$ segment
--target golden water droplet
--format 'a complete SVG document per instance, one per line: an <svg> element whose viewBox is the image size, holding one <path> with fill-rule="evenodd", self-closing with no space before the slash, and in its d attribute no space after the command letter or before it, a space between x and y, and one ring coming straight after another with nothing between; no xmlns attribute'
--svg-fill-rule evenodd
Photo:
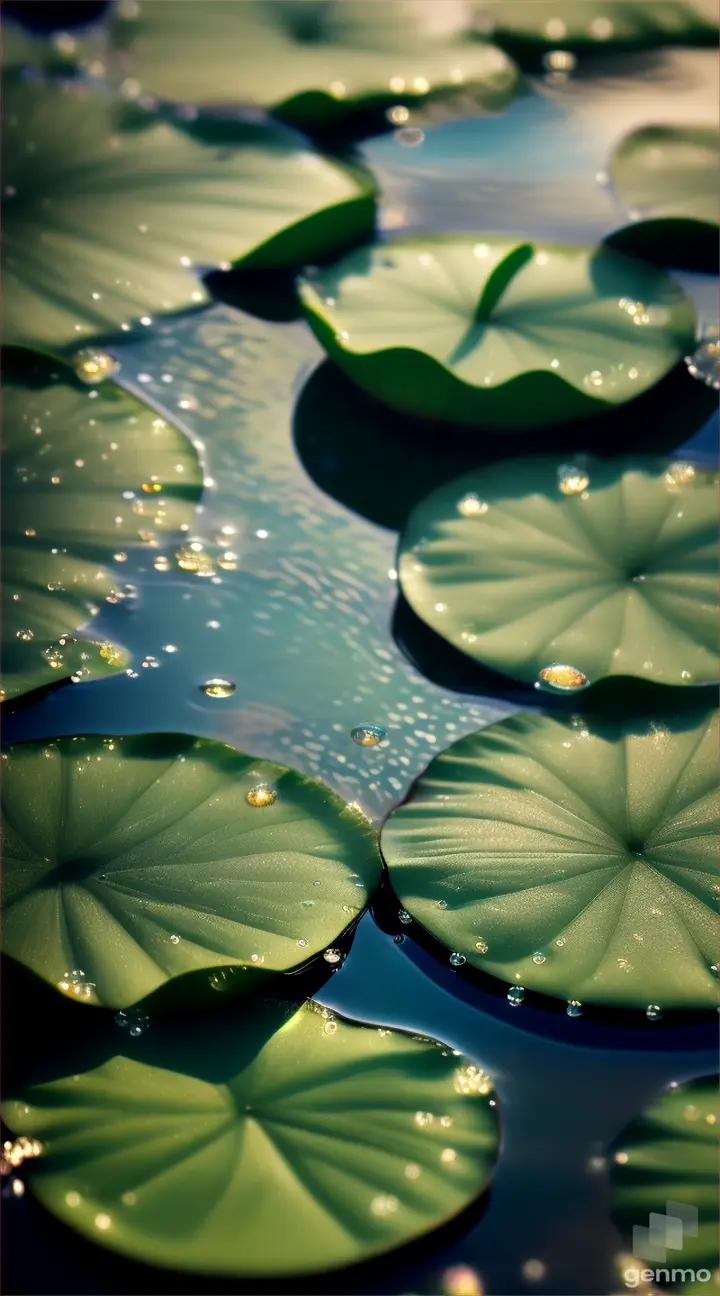
<svg viewBox="0 0 720 1296"><path fill-rule="evenodd" d="M457 1265L445 1270L441 1278L443 1296L484 1296L484 1288L479 1276L475 1270L465 1265Z"/></svg>
<svg viewBox="0 0 720 1296"><path fill-rule="evenodd" d="M588 677L575 667L564 664L554 664L541 669L539 673L539 679L549 687L560 690L573 690L583 688L588 685L589 681Z"/></svg>
<svg viewBox="0 0 720 1296"><path fill-rule="evenodd" d="M386 731L379 726L369 724L354 727L351 731L351 736L354 742L358 745L369 747L378 745L386 736Z"/></svg>
<svg viewBox="0 0 720 1296"><path fill-rule="evenodd" d="M78 378L86 385L97 385L115 373L119 367L118 362L108 353L89 348L77 352L73 357L72 363Z"/></svg>
<svg viewBox="0 0 720 1296"><path fill-rule="evenodd" d="M462 1094L476 1094L485 1095L493 1091L492 1081L488 1073L473 1064L459 1067L455 1072L453 1078L453 1086L456 1092Z"/></svg>
<svg viewBox="0 0 720 1296"><path fill-rule="evenodd" d="M391 124L398 125L403 125L409 120L410 114L408 108L402 105L397 105L388 109L385 114L386 118Z"/></svg>
<svg viewBox="0 0 720 1296"><path fill-rule="evenodd" d="M106 642L100 645L99 653L100 657L111 665L120 665L124 659L124 655L119 649L109 642Z"/></svg>
<svg viewBox="0 0 720 1296"><path fill-rule="evenodd" d="M687 484L695 478L696 474L696 469L692 464L684 462L678 462L670 465L665 474L665 479L668 485L676 485Z"/></svg>
<svg viewBox="0 0 720 1296"><path fill-rule="evenodd" d="M249 805L255 807L266 807L274 804L277 797L277 792L267 784L261 783L248 790L246 800Z"/></svg>
<svg viewBox="0 0 720 1296"><path fill-rule="evenodd" d="M487 953L489 947L487 942L482 938L478 938L475 943L475 948L479 953L483 954Z"/></svg>
<svg viewBox="0 0 720 1296"><path fill-rule="evenodd" d="M489 507L487 502L483 501L474 493L467 493L459 502L457 506L458 510L463 516L468 517L478 516L487 512Z"/></svg>
<svg viewBox="0 0 720 1296"><path fill-rule="evenodd" d="M190 544L183 546L177 551L175 556L179 567L185 571L205 577L213 575L215 571L215 566L212 556L205 551L199 542L191 542Z"/></svg>
<svg viewBox="0 0 720 1296"><path fill-rule="evenodd" d="M585 470L575 465L562 464L558 467L557 474L559 491L566 495L580 494L587 489L591 479Z"/></svg>
<svg viewBox="0 0 720 1296"><path fill-rule="evenodd" d="M16 632L16 637L24 641L31 641L34 637L34 632L29 629L21 629Z"/></svg>
<svg viewBox="0 0 720 1296"><path fill-rule="evenodd" d="M233 681L220 677L216 677L208 680L200 686L202 692L206 695L213 698L226 698L231 696L236 690L236 685Z"/></svg>
<svg viewBox="0 0 720 1296"><path fill-rule="evenodd" d="M385 1218L397 1211L399 1204L398 1199L394 1196L390 1194L381 1194L372 1199L371 1206L371 1210L374 1215L381 1218Z"/></svg>
<svg viewBox="0 0 720 1296"><path fill-rule="evenodd" d="M159 493L162 489L162 485L154 478L149 482L144 482L142 485L143 492L148 493Z"/></svg>
<svg viewBox="0 0 720 1296"><path fill-rule="evenodd" d="M441 1162L445 1164L452 1164L457 1158L457 1154L455 1150L451 1148L445 1148L441 1153Z"/></svg>

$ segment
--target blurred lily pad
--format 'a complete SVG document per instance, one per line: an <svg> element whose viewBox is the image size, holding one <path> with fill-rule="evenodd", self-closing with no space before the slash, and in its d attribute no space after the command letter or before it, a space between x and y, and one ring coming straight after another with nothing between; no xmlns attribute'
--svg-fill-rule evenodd
<svg viewBox="0 0 720 1296"><path fill-rule="evenodd" d="M718 261L718 223L720 219L720 131L715 126L699 125L692 126L652 125L633 132L622 140L611 157L609 173L618 200L632 216L634 222L608 239L611 245L651 257L656 263L692 269L715 269Z"/></svg>
<svg viewBox="0 0 720 1296"><path fill-rule="evenodd" d="M589 721L523 713L464 738L433 759L405 804L389 815L380 842L394 888L404 908L436 938L470 964L513 985L561 999L627 1008L658 1009L654 1021L668 1008L711 1008L717 1000L716 958L720 921L715 910L717 807L716 794L717 713L675 721Z"/></svg>
<svg viewBox="0 0 720 1296"><path fill-rule="evenodd" d="M712 1275L718 1265L718 1188L717 1165L718 1079L716 1075L669 1087L656 1098L649 1108L623 1131L616 1141L612 1167L612 1211L626 1243L629 1256L635 1256L635 1271L648 1267L670 1270L669 1280L664 1289L690 1296L702 1296L713 1284L699 1275L704 1269ZM653 1214L663 1217L675 1215L685 1226L681 1231L682 1247L677 1249L678 1237L672 1238L672 1248L662 1246L661 1238L651 1239L647 1225L638 1226L638 1221L653 1220ZM622 1269L632 1268L626 1256Z"/></svg>
<svg viewBox="0 0 720 1296"><path fill-rule="evenodd" d="M196 451L181 433L111 381L84 388L65 364L34 360L13 372L13 360L4 366L2 494L3 587L2 662L4 697L10 698L62 679L87 679L118 670L128 662L116 645L89 642L75 633L90 620L104 598L116 603L124 597L120 565L111 570L107 564L126 561L125 545L156 545L159 537L172 535L191 522L203 484Z"/></svg>
<svg viewBox="0 0 720 1296"><path fill-rule="evenodd" d="M717 678L717 473L690 464L643 457L602 460L578 456L565 462L550 456L507 461L476 470L440 487L414 510L400 539L398 567L401 589L414 611L437 632L471 658L522 681L568 693L610 676L633 676L668 685L712 684Z"/></svg>
<svg viewBox="0 0 720 1296"><path fill-rule="evenodd" d="M275 269L312 262L320 253L331 255L372 231L374 216L374 186L369 176L319 156L277 126L248 124L237 132L232 147L220 151L144 114L143 129L122 131L127 104L106 92L79 86L11 82L4 95L4 177L3 204L4 342L58 351L100 334L152 323L152 315L188 308L210 299L197 276L223 263Z"/></svg>
<svg viewBox="0 0 720 1296"><path fill-rule="evenodd" d="M468 235L402 238L371 249L358 250L300 282L300 296L311 326L329 355L360 386L391 406L422 417L504 430L545 426L607 410L630 400L659 381L694 342L694 312L678 286L662 272L610 250L521 243L505 236Z"/></svg>
<svg viewBox="0 0 720 1296"><path fill-rule="evenodd" d="M540 70L543 51L560 49L572 51L584 56L601 53L612 54L620 51L643 50L665 45L708 45L716 43L718 32L718 12L715 0L653 0L652 4L631 0L530 0L477 0L475 7L476 28L482 36L491 36L529 70Z"/></svg>
<svg viewBox="0 0 720 1296"><path fill-rule="evenodd" d="M349 808L325 786L279 766L254 759L222 744L176 735L131 738L80 737L13 745L4 760L4 951L68 995L122 1010L181 974L209 969L211 990L243 990L241 970L286 971L326 948L361 912L381 873L376 838L367 820Z"/></svg>
<svg viewBox="0 0 720 1296"><path fill-rule="evenodd" d="M110 38L120 69L147 93L166 100L215 106L253 103L271 109L275 116L296 127L319 133L348 126L358 134L388 127L384 112L400 109L397 124L408 119L401 112L443 100L455 102L459 114L503 106L514 94L518 79L516 67L500 49L473 39L471 7L462 0L446 0L440 5L424 0L388 0L371 7L361 0L249 0L233 5L223 0L142 0L126 18L119 3Z"/></svg>
<svg viewBox="0 0 720 1296"><path fill-rule="evenodd" d="M58 1056L55 1080L23 1087L4 1103L3 1117L17 1135L28 1133L44 1145L43 1154L27 1166L27 1183L37 1198L66 1224L100 1244L147 1263L203 1273L237 1275L297 1274L340 1267L389 1250L450 1219L487 1186L498 1151L497 1120L489 1077L434 1041L351 1023L311 1001L298 1010L265 1000L232 1012L156 1023L97 1067L73 1074Z"/></svg>

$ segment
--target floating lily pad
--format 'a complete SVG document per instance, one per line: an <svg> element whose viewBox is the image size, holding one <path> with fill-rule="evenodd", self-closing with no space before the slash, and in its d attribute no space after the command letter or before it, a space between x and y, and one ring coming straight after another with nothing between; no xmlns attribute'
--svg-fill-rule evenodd
<svg viewBox="0 0 720 1296"><path fill-rule="evenodd" d="M655 262L694 269L715 269L718 259L718 224L720 217L720 132L715 126L697 125L686 126L652 125L633 132L620 142L610 160L609 173L617 198L632 217L634 223L610 236L613 246L651 255Z"/></svg>
<svg viewBox="0 0 720 1296"><path fill-rule="evenodd" d="M248 125L238 131L234 146L221 152L149 117L144 130L121 131L126 103L98 90L12 82L4 94L4 187L3 208L4 342L56 350L135 324L151 324L154 314L181 310L209 299L197 275L224 262L264 268L295 266L344 247L372 229L374 210L373 184L369 177L318 155L273 125Z"/></svg>
<svg viewBox="0 0 720 1296"><path fill-rule="evenodd" d="M365 123L370 130L388 126L382 111L420 106L440 100L454 100L459 113L504 105L517 88L517 68L499 48L473 40L471 8L466 4L447 0L440 6L423 0L400 3L390 0L371 9L361 0L277 0L273 5L252 0L232 5L220 0L142 0L129 19L117 17L112 34L121 69L145 92L166 100L209 105L251 103L270 108L280 119L304 129L324 131L353 123L364 114L373 116Z"/></svg>
<svg viewBox="0 0 720 1296"><path fill-rule="evenodd" d="M356 383L392 407L423 417L506 430L545 426L603 411L628 401L659 381L694 343L694 311L678 286L660 271L611 250L519 243L513 238L475 234L397 239L383 246L356 251L301 282L300 295L310 323L325 350Z"/></svg>
<svg viewBox="0 0 720 1296"><path fill-rule="evenodd" d="M539 70L542 52L559 49L573 51L583 56L629 50L641 50L666 45L705 45L716 43L718 30L717 0L654 0L651 4L633 0L532 0L477 0L475 7L475 23L481 34L490 35L531 70Z"/></svg>
<svg viewBox="0 0 720 1296"><path fill-rule="evenodd" d="M549 456L507 461L476 470L440 487L415 508L401 537L398 568L402 591L415 612L455 647L477 661L525 682L552 687L554 667L575 671L575 676L556 680L560 691L581 688L609 676L634 676L669 685L713 684L717 677L717 474L691 464L641 457L595 460L582 456L564 462Z"/></svg>
<svg viewBox="0 0 720 1296"><path fill-rule="evenodd" d="M663 1289L698 1296L712 1289L711 1278L700 1274L704 1269L710 1277L718 1268L718 1180L717 1171L718 1077L714 1076L667 1088L616 1140L612 1170L613 1211L629 1254L622 1259L622 1270L669 1269ZM682 1231L668 1236L668 1247L663 1247L660 1239L647 1236L653 1216L674 1216L682 1222Z"/></svg>
<svg viewBox="0 0 720 1296"><path fill-rule="evenodd" d="M4 884L4 951L66 993L105 1006L124 1009L182 973L215 968L288 970L322 950L359 915L379 878L380 866L375 836L364 817L349 809L326 787L279 766L251 758L221 744L187 736L148 736L136 738L70 738L10 747L4 767L5 861ZM232 990L239 978L232 971L211 988Z"/></svg>
<svg viewBox="0 0 720 1296"><path fill-rule="evenodd" d="M265 1003L230 1020L212 1018L180 1027L160 1023L96 1069L29 1086L3 1107L3 1117L17 1135L30 1131L47 1149L27 1170L30 1189L60 1219L95 1242L152 1264L208 1273L263 1275L325 1270L352 1263L407 1242L454 1216L487 1186L497 1151L496 1119L488 1077L433 1041L349 1023L311 1001L298 1011Z"/></svg>
<svg viewBox="0 0 720 1296"><path fill-rule="evenodd" d="M2 660L4 697L10 698L64 678L89 679L127 665L125 655L113 645L88 642L76 632L88 622L103 600L118 601L124 597L122 571L128 545L156 545L159 537L170 536L191 523L203 480L196 452L184 435L110 380L91 388L82 386L64 364L42 366L39 378L13 382L11 365L6 366L3 405L2 539L3 549Z"/></svg>
<svg viewBox="0 0 720 1296"><path fill-rule="evenodd" d="M381 845L400 904L431 934L473 966L513 984L561 999L632 1008L707 1008L717 1001L717 980L710 966L716 962L720 923L714 908L717 893L716 854L717 714L675 722L588 722L524 713L466 737L432 760L407 802L391 814L382 830Z"/></svg>

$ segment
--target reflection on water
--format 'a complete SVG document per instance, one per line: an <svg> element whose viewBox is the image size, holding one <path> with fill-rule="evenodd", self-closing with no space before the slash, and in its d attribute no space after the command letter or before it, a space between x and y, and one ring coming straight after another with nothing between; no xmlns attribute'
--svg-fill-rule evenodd
<svg viewBox="0 0 720 1296"><path fill-rule="evenodd" d="M413 646L405 655L390 632L397 601L396 531L423 490L478 457L476 445L445 446L437 477L433 443L418 445L383 412L370 439L363 441L363 420L343 403L342 385L325 367L304 387L322 355L308 331L284 308L271 323L220 303L206 312L159 326L152 336L119 347L120 380L184 426L204 459L205 495L182 553L149 544L144 554L117 554L123 581L137 587L138 597L102 609L97 633L132 650L128 673L93 685L70 685L23 707L6 720L5 741L78 732L184 731L212 737L321 777L377 820L399 801L434 754L467 733L528 703L522 694L504 701L490 672L465 695L454 663L427 679L409 658L431 670L432 646L424 648L398 608L395 635ZM561 1017L565 1034L554 1038L526 1003L495 1005L460 992L460 965L440 967L413 942L410 916L399 912L405 938L384 934L367 915L346 961L324 956L339 969L320 996L323 1004L361 1019L441 1037L494 1076L502 1109L503 1153L486 1213L459 1236L422 1248L423 1261L401 1254L361 1278L319 1279L293 1290L437 1294L447 1268L478 1273L488 1293L601 1293L612 1289L618 1238L610 1222L604 1148L661 1085L711 1070L714 1061L690 1041L663 1052L663 1023L650 1026L655 1042L649 1051L593 1049L592 1023ZM622 133L651 119L700 120L715 113L713 53L672 52L640 66L644 74L584 79L582 62L566 81L545 83L541 96L520 98L505 116L427 129L415 147L393 135L368 143L362 152L383 180L385 228L482 228L575 242L601 238L620 218L602 176L609 148ZM122 1290L108 1274L115 1260L66 1260L62 1233L51 1257L56 1291ZM667 444L712 450L712 425L701 407L696 417L673 414L663 431ZM712 323L717 302L711 280L684 276L704 325ZM37 1258L18 1224L29 1291Z"/></svg>

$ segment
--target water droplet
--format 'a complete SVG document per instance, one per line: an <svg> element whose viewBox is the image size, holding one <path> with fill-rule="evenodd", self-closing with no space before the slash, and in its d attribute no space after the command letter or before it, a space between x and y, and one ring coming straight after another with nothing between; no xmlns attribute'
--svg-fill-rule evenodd
<svg viewBox="0 0 720 1296"><path fill-rule="evenodd" d="M136 1007L130 1009L118 1012L115 1016L115 1022L121 1029L126 1030L131 1037L135 1038L141 1036L148 1028L150 1024L150 1018L146 1013Z"/></svg>
<svg viewBox="0 0 720 1296"><path fill-rule="evenodd" d="M695 351L691 356L685 357L685 362L691 375L708 386L720 391L720 341L718 329L714 327L706 330Z"/></svg>
<svg viewBox="0 0 720 1296"><path fill-rule="evenodd" d="M408 925L413 922L411 915L404 909L400 909L398 912L398 921L404 925Z"/></svg>
<svg viewBox="0 0 720 1296"><path fill-rule="evenodd" d="M575 465L563 464L558 467L557 472L558 487L561 492L566 495L580 494L586 490L590 482L589 474L583 469Z"/></svg>
<svg viewBox="0 0 720 1296"><path fill-rule="evenodd" d="M94 1216L94 1222L96 1227L103 1231L107 1230L111 1227L112 1221L110 1216L104 1212L100 1212Z"/></svg>
<svg viewBox="0 0 720 1296"><path fill-rule="evenodd" d="M532 956L532 962L539 965L542 964L547 960L545 954L540 951L536 951Z"/></svg>
<svg viewBox="0 0 720 1296"><path fill-rule="evenodd" d="M418 128L405 127L396 131L394 137L395 141L402 146L411 147L416 147L422 144L425 138L424 131Z"/></svg>
<svg viewBox="0 0 720 1296"><path fill-rule="evenodd" d="M372 724L364 724L354 727L351 731L351 736L354 743L361 746L372 747L378 745L386 736L386 730L379 726Z"/></svg>
<svg viewBox="0 0 720 1296"><path fill-rule="evenodd" d="M398 945L401 945L405 943L406 937L402 934L398 934L393 937L393 942Z"/></svg>
<svg viewBox="0 0 720 1296"><path fill-rule="evenodd" d="M518 1006L523 1003L525 995L525 989L521 986L511 986L507 994L507 999L511 1006Z"/></svg>
<svg viewBox="0 0 720 1296"><path fill-rule="evenodd" d="M457 1154L455 1150L451 1148L446 1148L442 1150L440 1158L441 1162L445 1164L451 1164L457 1160Z"/></svg>
<svg viewBox="0 0 720 1296"><path fill-rule="evenodd" d="M421 1168L417 1163L410 1163L405 1166L404 1174L407 1179L414 1180L418 1179L422 1173Z"/></svg>
<svg viewBox="0 0 720 1296"><path fill-rule="evenodd" d="M576 668L570 665L557 663L542 668L539 673L539 681L550 690L567 691L572 691L584 688L590 683L588 677ZM536 687L541 687L540 683Z"/></svg>
<svg viewBox="0 0 720 1296"><path fill-rule="evenodd" d="M475 948L479 953L483 954L487 953L489 947L487 942L482 938L478 938L475 943Z"/></svg>
<svg viewBox="0 0 720 1296"><path fill-rule="evenodd" d="M92 348L87 348L77 352L73 357L72 362L77 377L86 385L97 385L117 372L120 366L116 360L108 353L96 350Z"/></svg>
<svg viewBox="0 0 720 1296"><path fill-rule="evenodd" d="M582 1006L581 1002L575 999L573 999L567 1002L566 1012L569 1017L576 1018L582 1016Z"/></svg>
<svg viewBox="0 0 720 1296"><path fill-rule="evenodd" d="M486 1095L492 1091L493 1087L490 1076L480 1068L472 1064L458 1068L454 1074L453 1081L453 1087L457 1093ZM443 1118L448 1120L451 1118Z"/></svg>
<svg viewBox="0 0 720 1296"><path fill-rule="evenodd" d="M469 493L460 499L457 506L458 512L465 517L469 517L478 516L484 514L488 511L488 506L487 502L483 501L474 493Z"/></svg>
<svg viewBox="0 0 720 1296"><path fill-rule="evenodd" d="M564 50L553 50L544 55L542 61L544 67L547 71L554 72L569 73L575 69L577 62L576 56L570 51Z"/></svg>
<svg viewBox="0 0 720 1296"><path fill-rule="evenodd" d="M171 943L176 945L180 943L180 936L176 934L171 934L170 939Z"/></svg>
<svg viewBox="0 0 720 1296"><path fill-rule="evenodd" d="M21 629L16 632L16 637L21 640L26 641L31 641L34 637L34 632L29 629Z"/></svg>
<svg viewBox="0 0 720 1296"><path fill-rule="evenodd" d="M673 486L686 484L694 480L696 474L696 470L693 464L686 462L677 462L670 465L665 474L665 480L668 485Z"/></svg>
<svg viewBox="0 0 720 1296"><path fill-rule="evenodd" d="M663 1014L661 1009L658 1005L652 1004L646 1008L646 1016L649 1021L657 1021L661 1020Z"/></svg>
<svg viewBox="0 0 720 1296"><path fill-rule="evenodd" d="M387 1194L385 1195L379 1195L373 1198L371 1204L371 1211L376 1217L384 1218L396 1212L399 1205L398 1199L394 1195Z"/></svg>
<svg viewBox="0 0 720 1296"><path fill-rule="evenodd" d="M99 652L99 656L110 665L114 666L122 664L124 657L123 653L114 645L108 642L100 644Z"/></svg>
<svg viewBox="0 0 720 1296"><path fill-rule="evenodd" d="M331 965L336 965L342 962L343 956L340 950L336 948L328 948L323 952L323 957L326 962Z"/></svg>
<svg viewBox="0 0 720 1296"><path fill-rule="evenodd" d="M204 682L199 689L207 696L213 698L226 698L231 696L236 690L236 685L233 681L220 677L214 677Z"/></svg>
<svg viewBox="0 0 720 1296"><path fill-rule="evenodd" d="M85 973L82 969L74 969L65 973L57 988L69 997L79 998L87 1000L91 999L96 988L95 984L88 980Z"/></svg>
<svg viewBox="0 0 720 1296"><path fill-rule="evenodd" d="M277 794L276 790L266 783L259 783L250 789L246 795L246 800L249 805L255 807L266 807L274 804L277 798Z"/></svg>
<svg viewBox="0 0 720 1296"><path fill-rule="evenodd" d="M386 110L385 116L388 122L394 125L401 126L408 122L410 115L408 108L402 105L396 105Z"/></svg>
<svg viewBox="0 0 720 1296"><path fill-rule="evenodd" d="M466 962L466 956L458 952L452 952L449 957L449 962L451 966L457 968L463 966Z"/></svg>
<svg viewBox="0 0 720 1296"><path fill-rule="evenodd" d="M415 1124L422 1128L426 1128L434 1123L434 1117L432 1113L425 1111L416 1111L414 1118Z"/></svg>
<svg viewBox="0 0 720 1296"><path fill-rule="evenodd" d="M299 947L304 948L308 946L308 940L304 938L300 938L297 943Z"/></svg>
<svg viewBox="0 0 720 1296"><path fill-rule="evenodd" d="M449 1268L444 1271L441 1279L443 1296L484 1296L484 1287L477 1272L468 1265L456 1265Z"/></svg>
<svg viewBox="0 0 720 1296"><path fill-rule="evenodd" d="M323 1028L323 1033L329 1036L335 1034L338 1028L336 1024L338 1023L331 1019L325 1022Z"/></svg>
<svg viewBox="0 0 720 1296"><path fill-rule="evenodd" d="M565 939L563 938L558 938L555 942L556 946L561 948L564 947L565 943Z"/></svg>
<svg viewBox="0 0 720 1296"><path fill-rule="evenodd" d="M522 1273L525 1279L529 1281L540 1281L545 1277L547 1270L547 1266L540 1259L529 1259L522 1265Z"/></svg>
<svg viewBox="0 0 720 1296"><path fill-rule="evenodd" d="M192 541L187 545L181 546L175 554L176 560L181 570L197 575L204 578L213 576L215 572L215 563L212 556L206 552L200 541Z"/></svg>

